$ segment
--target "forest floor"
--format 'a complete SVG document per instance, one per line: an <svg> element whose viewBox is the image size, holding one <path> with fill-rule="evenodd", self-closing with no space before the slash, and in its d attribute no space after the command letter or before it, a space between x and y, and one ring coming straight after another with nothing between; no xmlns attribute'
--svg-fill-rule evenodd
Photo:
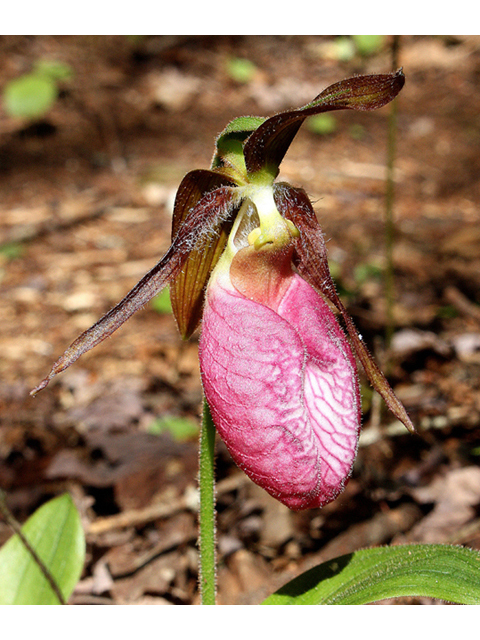
<svg viewBox="0 0 480 640"><path fill-rule="evenodd" d="M196 491L198 426L202 399L197 353L198 335L186 343L179 338L172 315L148 305L114 335L58 377L34 399L28 395L74 338L110 308L156 263L168 247L173 199L183 175L194 168L209 168L215 136L237 115L266 115L305 104L329 84L354 74L392 71L388 45L372 56L339 60L333 38L307 36L183 37L11 37L0 38L0 85L29 70L37 59L56 59L70 64L75 72L53 108L40 122L29 124L0 114L0 487L7 492L10 509L21 522L48 498L69 490L81 512L88 543L85 571L70 601L74 604L198 604ZM236 468L222 442L217 442L218 594L220 604L255 604L299 572L322 561L366 546L412 542L454 543L480 549L480 139L480 37L402 37L399 58L407 82L399 97L395 178L395 334L389 349L385 349L386 307L383 274L385 270L385 172L389 107L370 113L336 112L336 128L323 136L304 125L282 164L281 178L308 190L325 233L332 271L345 304L408 411L419 433L409 435L378 402L360 371L364 406L363 431L353 475L344 493L326 508L295 513L273 500ZM246 83L235 79L228 63L237 58L250 60L257 67ZM186 437L172 436L167 426L176 425L191 429ZM0 519L0 545L12 534ZM434 605L433 601L418 598L394 601Z"/></svg>

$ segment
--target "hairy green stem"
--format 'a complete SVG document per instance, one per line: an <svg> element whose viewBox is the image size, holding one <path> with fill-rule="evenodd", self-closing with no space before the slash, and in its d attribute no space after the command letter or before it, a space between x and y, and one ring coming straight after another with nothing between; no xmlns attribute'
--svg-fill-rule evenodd
<svg viewBox="0 0 480 640"><path fill-rule="evenodd" d="M199 472L200 505L199 514L199 549L200 553L199 568L199 579L202 605L216 605L216 563L215 540L215 490L214 467L215 429L208 404L205 398L204 403L202 427L200 439Z"/></svg>

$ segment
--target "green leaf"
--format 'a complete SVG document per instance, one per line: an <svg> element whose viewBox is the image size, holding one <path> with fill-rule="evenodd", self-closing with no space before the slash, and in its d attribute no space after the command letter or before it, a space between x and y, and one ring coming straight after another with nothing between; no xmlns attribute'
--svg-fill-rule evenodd
<svg viewBox="0 0 480 640"><path fill-rule="evenodd" d="M362 284L369 280L381 280L383 273L383 269L381 266L371 263L361 263L355 267L354 274L354 278L358 284Z"/></svg>
<svg viewBox="0 0 480 640"><path fill-rule="evenodd" d="M172 313L172 306L170 296L169 287L166 287L158 294L152 299L151 304L152 308L159 314L167 314Z"/></svg>
<svg viewBox="0 0 480 640"><path fill-rule="evenodd" d="M334 116L328 113L320 114L311 117L308 122L308 129L313 133L320 135L328 135L336 131L337 126L337 122Z"/></svg>
<svg viewBox="0 0 480 640"><path fill-rule="evenodd" d="M185 441L198 436L199 430L198 425L190 419L178 416L164 416L155 420L149 425L148 432L152 434L158 435L162 433L169 432L176 441Z"/></svg>
<svg viewBox="0 0 480 640"><path fill-rule="evenodd" d="M49 77L32 73L20 77L9 82L6 86L3 93L4 106L8 115L15 117L21 117L34 119L42 117L53 105L57 97L57 87L55 82Z"/></svg>
<svg viewBox="0 0 480 640"><path fill-rule="evenodd" d="M64 597L67 601L80 577L85 559L85 540L79 515L69 494L65 494L51 500L38 509L27 521L21 531L49 571ZM5 544L0 551L0 605L35 605L60 604L58 598L40 568L16 533Z"/></svg>
<svg viewBox="0 0 480 640"><path fill-rule="evenodd" d="M257 70L256 65L248 59L238 58L230 58L227 63L227 71L231 78L237 82L242 83L249 83L253 78Z"/></svg>
<svg viewBox="0 0 480 640"><path fill-rule="evenodd" d="M331 48L332 53L334 58L341 61L348 61L352 59L355 55L355 46L350 37L340 36L335 39Z"/></svg>
<svg viewBox="0 0 480 640"><path fill-rule="evenodd" d="M364 138L366 133L366 131L365 127L358 123L353 123L349 128L349 133L351 137L355 140L360 140Z"/></svg>
<svg viewBox="0 0 480 640"><path fill-rule="evenodd" d="M240 116L231 121L219 135L216 140L216 151L212 163L212 168L230 168L233 172L232 176L238 181L246 179L246 169L243 151L243 145L245 140L267 119L263 117L249 116Z"/></svg>
<svg viewBox="0 0 480 640"><path fill-rule="evenodd" d="M41 75L57 81L61 81L70 80L74 74L72 67L66 63L53 60L38 60L34 66L34 70L37 75Z"/></svg>
<svg viewBox="0 0 480 640"><path fill-rule="evenodd" d="M436 312L436 316L443 319L450 319L458 317L459 313L458 309L453 305L446 305L438 308Z"/></svg>
<svg viewBox="0 0 480 640"><path fill-rule="evenodd" d="M264 122L268 119L266 117L256 116L240 116L229 122L229 123L217 138L217 143L232 134L235 134L240 140L244 140Z"/></svg>
<svg viewBox="0 0 480 640"><path fill-rule="evenodd" d="M273 605L365 604L393 597L408 596L430 597L460 604L480 604L480 553L463 547L444 545L420 545L391 546L362 550L336 558L311 569L287 584L265 600L262 604Z"/></svg>
<svg viewBox="0 0 480 640"><path fill-rule="evenodd" d="M352 38L360 55L365 56L369 56L374 54L381 50L384 44L385 37L382 35L352 35Z"/></svg>
<svg viewBox="0 0 480 640"><path fill-rule="evenodd" d="M25 248L22 244L14 242L8 242L0 245L0 256L4 257L7 260L13 260L22 256L24 252Z"/></svg>

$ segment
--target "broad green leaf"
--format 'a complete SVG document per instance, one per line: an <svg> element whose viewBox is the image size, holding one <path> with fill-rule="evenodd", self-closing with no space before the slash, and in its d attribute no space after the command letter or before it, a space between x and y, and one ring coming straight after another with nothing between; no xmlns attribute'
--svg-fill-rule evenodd
<svg viewBox="0 0 480 640"><path fill-rule="evenodd" d="M457 546L420 544L418 545L391 546L362 550L336 558L311 569L287 584L265 600L262 604L269 605L354 605L366 604L393 597L408 596L429 597L460 604L480 604L480 552Z"/></svg>
<svg viewBox="0 0 480 640"><path fill-rule="evenodd" d="M85 540L79 515L69 494L65 494L47 502L32 515L22 527L22 532L51 574L64 598L67 601L80 577L85 559ZM58 598L36 562L16 533L5 544L0 551L0 605L35 605L60 604Z"/></svg>
<svg viewBox="0 0 480 640"><path fill-rule="evenodd" d="M5 110L10 116L17 117L22 117L34 119L43 116L53 105L57 97L57 90L56 83L49 77L32 73L20 77L9 82L4 89L3 98Z"/></svg>

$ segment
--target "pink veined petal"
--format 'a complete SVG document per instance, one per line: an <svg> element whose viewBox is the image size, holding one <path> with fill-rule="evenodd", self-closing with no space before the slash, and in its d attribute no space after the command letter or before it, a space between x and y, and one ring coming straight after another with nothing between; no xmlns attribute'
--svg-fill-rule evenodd
<svg viewBox="0 0 480 640"><path fill-rule="evenodd" d="M200 360L204 389L216 427L235 461L251 479L290 508L297 510L322 506L335 498L342 489L350 474L356 451L360 421L359 394L355 363L348 344L333 314L318 293L297 275L293 275L285 294L274 309L246 298L233 288L218 281L209 286L200 343Z"/></svg>
<svg viewBox="0 0 480 640"><path fill-rule="evenodd" d="M343 487L345 479L349 476L356 453L361 417L356 363L349 345L334 315L322 298L300 276L294 276L296 286L291 286L281 303L277 312L294 327L301 336L308 354L304 377L304 401L308 410L311 426L317 439L319 453L322 461L322 479L325 487Z"/></svg>

